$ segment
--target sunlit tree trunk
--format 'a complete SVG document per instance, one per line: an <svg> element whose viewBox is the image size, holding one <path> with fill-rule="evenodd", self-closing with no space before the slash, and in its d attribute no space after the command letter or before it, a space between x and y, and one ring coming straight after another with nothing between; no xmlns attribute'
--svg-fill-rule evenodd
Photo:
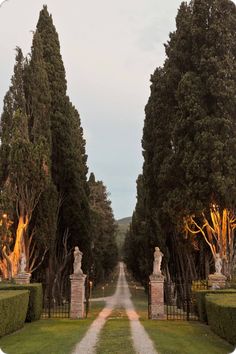
<svg viewBox="0 0 236 354"><path fill-rule="evenodd" d="M17 273L19 268L19 264L22 252L26 253L25 252L25 244L24 235L27 229L29 223L27 215L26 217L23 217L21 214L19 217L18 224L16 232L16 239L14 248L12 253L10 256L10 257L12 261L12 266L13 278Z"/></svg>
<svg viewBox="0 0 236 354"><path fill-rule="evenodd" d="M5 246L2 248L3 259L0 263L0 265L4 278L10 278L8 279L14 278L17 273L18 273L21 256L22 252L25 252L25 243L24 236L26 231L29 224L29 221L28 216L19 215L18 224L16 232L15 244L12 252Z"/></svg>
<svg viewBox="0 0 236 354"><path fill-rule="evenodd" d="M204 211L199 219L193 215L184 219L185 231L195 236L201 234L210 248L212 254L214 259L215 259L217 253L219 254L223 264L222 270L223 274L230 278L232 274L235 258L235 249L234 245L235 241L235 237L234 230L236 226L236 219L232 210L228 209L224 209L221 211L217 205L213 204L210 210L209 216L208 220Z"/></svg>

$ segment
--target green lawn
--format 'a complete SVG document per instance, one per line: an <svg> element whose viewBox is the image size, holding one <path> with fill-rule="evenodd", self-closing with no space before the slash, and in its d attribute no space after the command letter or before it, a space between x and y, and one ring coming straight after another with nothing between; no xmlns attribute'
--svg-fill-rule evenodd
<svg viewBox="0 0 236 354"><path fill-rule="evenodd" d="M98 344L96 354L109 354L113 353L120 354L135 354L132 344L129 322L127 318L121 318L117 319L117 313L112 313L112 318L108 319L101 333L99 342Z"/></svg>
<svg viewBox="0 0 236 354"><path fill-rule="evenodd" d="M8 354L49 354L69 354L77 342L82 338L91 322L90 320L76 321L62 319L60 320L50 319L48 320L42 320L29 324L25 324L24 328L16 333L5 337L0 340L0 348Z"/></svg>
<svg viewBox="0 0 236 354"><path fill-rule="evenodd" d="M83 320L57 319L40 320L40 321L25 324L23 329L13 334L4 337L0 339L0 348L8 354L70 354L76 343L81 340L91 323L103 307L105 303L93 303L93 308L87 319Z"/></svg>
<svg viewBox="0 0 236 354"><path fill-rule="evenodd" d="M132 299L141 319L141 322L154 343L159 354L226 354L233 351L233 347L225 341L221 339L212 332L209 327L198 322L164 321L152 321L147 319L147 296L143 290L138 287L138 284L130 282L131 287ZM81 340L93 320L104 306L104 302L91 302L91 310L87 319L74 321L69 319L51 319L25 324L23 329L15 333L0 339L0 348L8 354L70 354L75 344ZM121 354L134 354L132 342L129 322L125 313L124 309L117 308L112 313L105 325L101 333L97 349L97 354L108 354L112 353ZM114 279L107 286L107 293L111 295L114 292L116 283ZM99 298L99 287L96 292Z"/></svg>
<svg viewBox="0 0 236 354"><path fill-rule="evenodd" d="M198 322L176 321L149 321L145 320L141 322L155 345L160 354L200 354L198 353L207 354L225 354L233 352L233 346L232 346L217 336L210 330L209 326L207 326Z"/></svg>
<svg viewBox="0 0 236 354"><path fill-rule="evenodd" d="M147 320L147 313L148 308L147 295L143 290L135 290L134 286L130 289L132 294L132 300L135 306L136 310L140 316L141 322L147 332L154 343L159 354L226 354L233 351L233 347L227 342L220 338L211 331L210 327L197 321L196 322L180 321L163 321Z"/></svg>

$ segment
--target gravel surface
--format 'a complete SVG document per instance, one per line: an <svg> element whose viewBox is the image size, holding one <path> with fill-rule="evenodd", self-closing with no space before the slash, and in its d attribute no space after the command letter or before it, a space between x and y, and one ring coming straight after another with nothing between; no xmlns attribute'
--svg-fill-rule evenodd
<svg viewBox="0 0 236 354"><path fill-rule="evenodd" d="M133 345L135 349L136 353L143 354L158 354L154 348L153 343L150 339L140 322L139 317L134 308L133 304L131 300L131 296L126 279L124 271L124 264L120 262L120 271L115 294L112 297L104 298L106 301L106 305L95 320L93 322L84 337L77 345L72 354L92 354L96 353L96 346L99 339L99 335L107 319L110 315L114 308L119 307L124 307L126 311L128 317L130 321L131 331L133 341ZM112 353L112 347L111 350Z"/></svg>

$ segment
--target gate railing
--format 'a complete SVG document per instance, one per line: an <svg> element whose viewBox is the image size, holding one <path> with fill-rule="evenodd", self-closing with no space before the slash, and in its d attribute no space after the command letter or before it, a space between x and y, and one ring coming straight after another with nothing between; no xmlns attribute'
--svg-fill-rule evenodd
<svg viewBox="0 0 236 354"><path fill-rule="evenodd" d="M193 281L192 283L186 282L187 283L181 282L164 282L164 293L165 309L166 315L168 320L185 320L190 321L199 320L198 316L197 305L197 301L195 291L208 289L208 285L206 281L200 281Z"/></svg>
<svg viewBox="0 0 236 354"><path fill-rule="evenodd" d="M69 276L65 276L61 282L55 285L55 279L52 279L47 272L36 275L38 277L34 276L34 281L42 283L43 299L43 309L41 317L44 319L49 318L69 318L70 314L70 281Z"/></svg>

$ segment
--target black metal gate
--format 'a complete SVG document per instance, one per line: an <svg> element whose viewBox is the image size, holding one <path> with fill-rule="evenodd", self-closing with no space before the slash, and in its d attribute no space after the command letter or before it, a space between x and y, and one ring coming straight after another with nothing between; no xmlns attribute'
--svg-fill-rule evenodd
<svg viewBox="0 0 236 354"><path fill-rule="evenodd" d="M200 281L186 282L164 282L164 297L165 309L166 315L168 320L181 320L194 321L199 320L198 316L197 305L197 301L195 292L198 290L203 290L208 288L208 285L206 281Z"/></svg>
<svg viewBox="0 0 236 354"><path fill-rule="evenodd" d="M36 279L34 275L34 281L41 282L43 291L43 305L42 318L69 318L70 314L70 300L71 294L70 278L67 274L62 277L57 277L57 274L51 275L48 269L47 269L39 274L38 273Z"/></svg>
<svg viewBox="0 0 236 354"><path fill-rule="evenodd" d="M91 282L89 281L89 277L87 276L85 280L85 309L86 318L87 318L90 310L90 305L91 289Z"/></svg>
<svg viewBox="0 0 236 354"><path fill-rule="evenodd" d="M148 288L148 319L151 319L151 284L149 281Z"/></svg>

